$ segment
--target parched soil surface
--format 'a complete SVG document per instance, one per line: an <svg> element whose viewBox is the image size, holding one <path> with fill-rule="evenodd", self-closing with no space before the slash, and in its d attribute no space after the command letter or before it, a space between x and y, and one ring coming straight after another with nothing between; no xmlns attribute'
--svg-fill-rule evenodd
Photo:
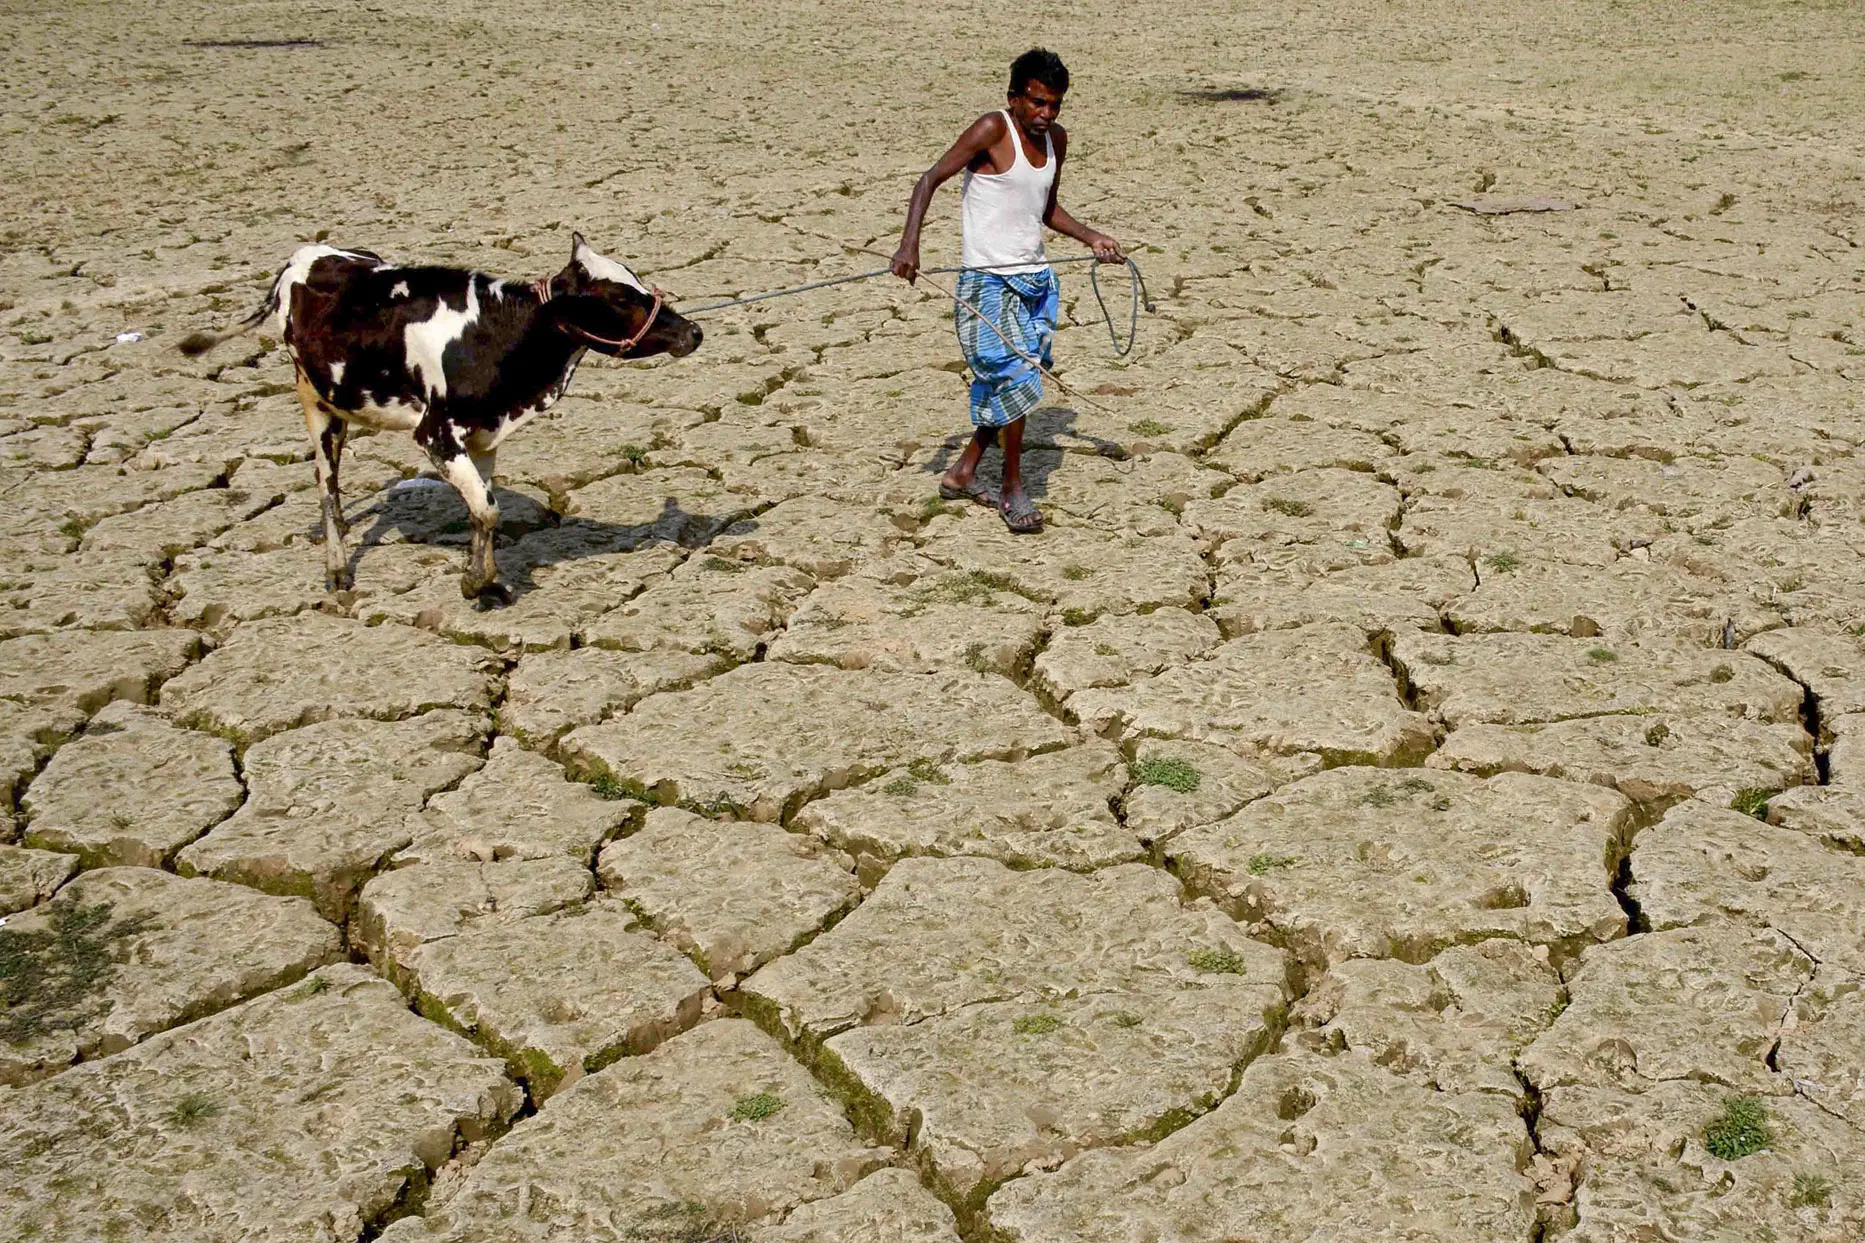
<svg viewBox="0 0 1865 1243"><path fill-rule="evenodd" d="M119 5L7 3L0 116L0 915L0 1235L33 1240L1212 1243L1241 1240L1798 1241L1865 1239L1865 265L1860 248L1862 38L1848 3L1294 4L987 7L773 4ZM693 358L584 366L570 396L500 453L501 560L517 603L479 612L459 599L467 514L404 435L353 438L343 465L356 589L326 597L309 447L278 344L259 335L190 361L173 344L250 311L291 249L313 238L528 279L562 267L575 229L693 305L881 266L915 175L1002 90L1003 65L1035 40L1060 48L1074 69L1065 204L1129 245L1158 300L1130 356L1112 354L1084 268L1064 268L1063 380L1029 426L1029 479L1051 527L1034 539L933 490L968 431L949 305L936 290L877 280L714 315ZM936 200L926 262L956 261L956 188ZM1101 284L1124 334L1124 274Z"/></svg>

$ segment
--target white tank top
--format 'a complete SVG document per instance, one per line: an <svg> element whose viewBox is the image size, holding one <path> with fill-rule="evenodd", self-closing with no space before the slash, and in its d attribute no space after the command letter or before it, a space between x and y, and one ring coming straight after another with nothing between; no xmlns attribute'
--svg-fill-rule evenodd
<svg viewBox="0 0 1865 1243"><path fill-rule="evenodd" d="M968 267L988 267L1001 274L1027 273L1048 267L1043 245L1042 224L1056 173L1056 160L1052 140L1045 134L1046 164L1039 169L1031 164L1024 151L1022 138L1009 111L1002 111L1011 134L1014 161L1007 171L991 175L966 171L962 186L962 263Z"/></svg>

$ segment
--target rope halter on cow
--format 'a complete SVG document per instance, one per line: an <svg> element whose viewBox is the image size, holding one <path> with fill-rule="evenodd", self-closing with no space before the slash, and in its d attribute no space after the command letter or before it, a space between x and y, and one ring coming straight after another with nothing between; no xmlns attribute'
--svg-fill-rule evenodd
<svg viewBox="0 0 1865 1243"><path fill-rule="evenodd" d="M619 355L625 354L642 340L654 323L665 300L670 296L656 285L652 290L653 303L639 330L626 340L609 339L590 332L577 325L561 321L557 325L565 332L581 338L585 344L614 347ZM531 281L530 287L539 300L541 306L553 300L555 295L550 277Z"/></svg>

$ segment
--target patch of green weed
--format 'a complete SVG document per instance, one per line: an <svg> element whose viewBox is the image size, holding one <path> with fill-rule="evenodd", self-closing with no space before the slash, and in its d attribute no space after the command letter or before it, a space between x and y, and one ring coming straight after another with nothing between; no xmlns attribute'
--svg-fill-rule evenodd
<svg viewBox="0 0 1865 1243"><path fill-rule="evenodd" d="M1161 786L1180 793L1191 793L1200 786L1202 778L1195 766L1188 761L1177 757L1158 757L1142 760L1135 766L1134 775L1138 784L1145 786Z"/></svg>
<svg viewBox="0 0 1865 1243"><path fill-rule="evenodd" d="M1587 652L1587 658L1595 664L1615 663L1619 658L1616 652L1602 647L1591 649Z"/></svg>
<svg viewBox="0 0 1865 1243"><path fill-rule="evenodd" d="M1300 500L1270 496L1262 501L1263 508L1291 517L1302 517L1311 515L1313 511L1309 504Z"/></svg>
<svg viewBox="0 0 1865 1243"><path fill-rule="evenodd" d="M770 1093L759 1093L755 1095L736 1099L729 1116L735 1121L760 1121L773 1116L785 1108L785 1102L780 1097Z"/></svg>
<svg viewBox="0 0 1865 1243"><path fill-rule="evenodd" d="M1492 570L1498 573L1510 573L1520 568L1521 562L1518 556L1512 551L1504 550L1490 554L1484 558L1484 563Z"/></svg>
<svg viewBox="0 0 1865 1243"><path fill-rule="evenodd" d="M1818 1175L1803 1172L1795 1175L1790 1203L1791 1207L1824 1207L1829 1203L1833 1189L1832 1182Z"/></svg>
<svg viewBox="0 0 1865 1243"><path fill-rule="evenodd" d="M1722 1160L1733 1161L1770 1147L1774 1138L1764 1106L1758 1098L1750 1096L1725 1097L1723 1111L1705 1127L1705 1145L1711 1153Z"/></svg>
<svg viewBox="0 0 1865 1243"><path fill-rule="evenodd" d="M1277 855L1265 852L1253 855L1248 864L1248 870L1252 875L1263 876L1274 870L1293 866L1296 861L1294 857Z"/></svg>
<svg viewBox="0 0 1865 1243"><path fill-rule="evenodd" d="M935 495L925 499L920 506L917 515L920 521L924 522L943 515L958 516L964 514L964 507L956 503L948 502L939 496Z"/></svg>
<svg viewBox="0 0 1865 1243"><path fill-rule="evenodd" d="M588 783L593 793L604 800L618 801L630 798L632 794L621 780L609 773L603 772L594 776Z"/></svg>
<svg viewBox="0 0 1865 1243"><path fill-rule="evenodd" d="M1145 418L1130 424L1129 431L1136 435L1151 437L1164 436L1173 429L1169 426L1150 418Z"/></svg>
<svg viewBox="0 0 1865 1243"><path fill-rule="evenodd" d="M1763 821L1767 818L1770 798L1779 791L1756 787L1741 789L1734 797L1730 805L1731 809Z"/></svg>
<svg viewBox="0 0 1865 1243"><path fill-rule="evenodd" d="M1017 1034L1030 1035L1047 1035L1061 1028L1063 1022L1053 1014L1036 1014L1017 1017L1013 1022L1012 1027Z"/></svg>
<svg viewBox="0 0 1865 1243"><path fill-rule="evenodd" d="M170 1123L179 1129L191 1129L201 1122L222 1113L222 1105L207 1093L193 1092L185 1095L168 1111L167 1118Z"/></svg>
<svg viewBox="0 0 1865 1243"><path fill-rule="evenodd" d="M950 779L936 762L928 758L922 757L909 762L908 773L917 781L935 785L951 785Z"/></svg>
<svg viewBox="0 0 1865 1243"><path fill-rule="evenodd" d="M1226 974L1246 974L1247 962L1243 955L1230 950L1202 949L1193 952L1187 956L1187 963L1199 972Z"/></svg>
<svg viewBox="0 0 1865 1243"><path fill-rule="evenodd" d="M108 902L87 906L59 902L51 908L48 928L0 930L0 1043L21 1043L56 1031L81 1029L108 1008L106 989L117 969L116 944L147 930L154 922L150 915L112 923L112 907Z"/></svg>

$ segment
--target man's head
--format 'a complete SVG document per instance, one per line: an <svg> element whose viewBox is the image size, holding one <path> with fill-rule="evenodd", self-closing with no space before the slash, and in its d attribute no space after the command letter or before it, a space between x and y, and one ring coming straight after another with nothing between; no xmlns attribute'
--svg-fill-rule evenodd
<svg viewBox="0 0 1865 1243"><path fill-rule="evenodd" d="M1038 48L1022 54L1012 63L1008 96L1010 110L1021 129L1033 136L1041 136L1047 133L1058 113L1069 84L1069 73L1061 59L1052 52Z"/></svg>

